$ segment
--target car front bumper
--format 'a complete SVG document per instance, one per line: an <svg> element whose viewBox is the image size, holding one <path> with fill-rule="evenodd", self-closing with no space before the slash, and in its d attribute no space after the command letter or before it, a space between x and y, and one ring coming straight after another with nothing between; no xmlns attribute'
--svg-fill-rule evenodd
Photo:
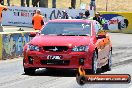
<svg viewBox="0 0 132 88"><path fill-rule="evenodd" d="M92 54L91 54L87 52L79 52L63 53L45 53L30 51L32 52L28 52L24 53L24 57L23 64L24 68L66 68L77 69L80 65L84 67L84 69L92 69ZM47 59L48 55L57 56L55 55L62 56L62 58L58 60L51 60Z"/></svg>

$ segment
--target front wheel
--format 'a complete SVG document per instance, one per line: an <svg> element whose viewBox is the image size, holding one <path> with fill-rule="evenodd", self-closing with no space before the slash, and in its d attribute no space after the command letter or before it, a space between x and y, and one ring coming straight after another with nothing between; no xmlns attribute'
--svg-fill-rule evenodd
<svg viewBox="0 0 132 88"><path fill-rule="evenodd" d="M35 70L37 69L31 68L24 68L24 70L25 74L30 75L31 75L35 74Z"/></svg>
<svg viewBox="0 0 132 88"><path fill-rule="evenodd" d="M93 54L92 63L92 71L91 69L92 74L97 74L97 70L98 70L97 66L98 62L97 63L98 56L96 50Z"/></svg>

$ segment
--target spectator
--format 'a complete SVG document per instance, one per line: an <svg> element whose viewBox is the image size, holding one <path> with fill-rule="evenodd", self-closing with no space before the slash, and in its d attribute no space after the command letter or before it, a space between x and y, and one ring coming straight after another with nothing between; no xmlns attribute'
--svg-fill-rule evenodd
<svg viewBox="0 0 132 88"><path fill-rule="evenodd" d="M34 3L34 0L32 0L32 7Z"/></svg>
<svg viewBox="0 0 132 88"><path fill-rule="evenodd" d="M82 14L80 11L79 16L76 17L76 19L82 19L83 17L83 12Z"/></svg>
<svg viewBox="0 0 132 88"><path fill-rule="evenodd" d="M30 0L26 0L26 4L28 8L30 5Z"/></svg>
<svg viewBox="0 0 132 88"><path fill-rule="evenodd" d="M105 23L105 20L101 17L99 12L96 12L94 17L88 18L91 20L95 20L99 22L101 26L102 24L102 27Z"/></svg>
<svg viewBox="0 0 132 88"><path fill-rule="evenodd" d="M6 12L7 8L7 7L0 5L0 32L3 32L2 21L2 11L5 10Z"/></svg>
<svg viewBox="0 0 132 88"><path fill-rule="evenodd" d="M0 4L3 5L4 5L4 0L0 0Z"/></svg>
<svg viewBox="0 0 132 88"><path fill-rule="evenodd" d="M21 6L24 7L25 7L25 0L21 0Z"/></svg>
<svg viewBox="0 0 132 88"><path fill-rule="evenodd" d="M33 7L38 7L38 4L40 0L32 0L32 3Z"/></svg>
<svg viewBox="0 0 132 88"><path fill-rule="evenodd" d="M56 0L52 0L52 8L56 8Z"/></svg>
<svg viewBox="0 0 132 88"><path fill-rule="evenodd" d="M71 8L75 9L76 5L76 0L71 0Z"/></svg>
<svg viewBox="0 0 132 88"><path fill-rule="evenodd" d="M89 10L86 10L85 13L85 19L89 19L90 14Z"/></svg>
<svg viewBox="0 0 132 88"><path fill-rule="evenodd" d="M94 11L96 11L96 7L95 0L91 0L90 5L90 9L91 11L94 7Z"/></svg>
<svg viewBox="0 0 132 88"><path fill-rule="evenodd" d="M32 19L32 24L34 29L37 30L41 30L41 29L44 24L44 19L42 15L41 16L41 12L40 9L37 9L35 14Z"/></svg>
<svg viewBox="0 0 132 88"><path fill-rule="evenodd" d="M10 6L10 0L7 0L7 5Z"/></svg>
<svg viewBox="0 0 132 88"><path fill-rule="evenodd" d="M62 14L61 19L69 19L69 17L66 11L65 10L61 11L63 12L63 16Z"/></svg>
<svg viewBox="0 0 132 88"><path fill-rule="evenodd" d="M44 14L45 23L48 21L47 14Z"/></svg>

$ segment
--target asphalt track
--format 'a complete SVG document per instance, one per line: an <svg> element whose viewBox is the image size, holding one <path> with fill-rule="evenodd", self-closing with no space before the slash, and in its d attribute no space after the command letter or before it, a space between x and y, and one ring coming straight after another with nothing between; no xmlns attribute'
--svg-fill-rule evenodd
<svg viewBox="0 0 132 88"><path fill-rule="evenodd" d="M76 74L74 70L57 70L51 71L44 69L39 69L34 76L29 76L24 74L22 64L22 57L18 57L20 58L15 58L12 60L10 60L0 61L0 88L132 88L132 82L128 84L86 84L83 86L81 86L77 84L75 76ZM105 72L102 74L128 74L132 75L132 35L128 34L112 33L110 33L111 39L113 46L113 53L112 57L113 63L112 71ZM17 28L19 29L19 27L5 27L5 28L9 28L4 30L4 31L9 32L10 30L17 31ZM31 28L22 28L26 31L27 30L34 30Z"/></svg>

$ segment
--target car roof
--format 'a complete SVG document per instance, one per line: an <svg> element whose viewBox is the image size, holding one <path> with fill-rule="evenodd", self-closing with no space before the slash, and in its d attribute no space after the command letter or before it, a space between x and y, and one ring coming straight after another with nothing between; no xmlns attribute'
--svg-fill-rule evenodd
<svg viewBox="0 0 132 88"><path fill-rule="evenodd" d="M94 21L95 20L91 20L79 19L55 19L53 20L49 20L49 22L83 22L86 23L84 22L89 23L93 23Z"/></svg>

